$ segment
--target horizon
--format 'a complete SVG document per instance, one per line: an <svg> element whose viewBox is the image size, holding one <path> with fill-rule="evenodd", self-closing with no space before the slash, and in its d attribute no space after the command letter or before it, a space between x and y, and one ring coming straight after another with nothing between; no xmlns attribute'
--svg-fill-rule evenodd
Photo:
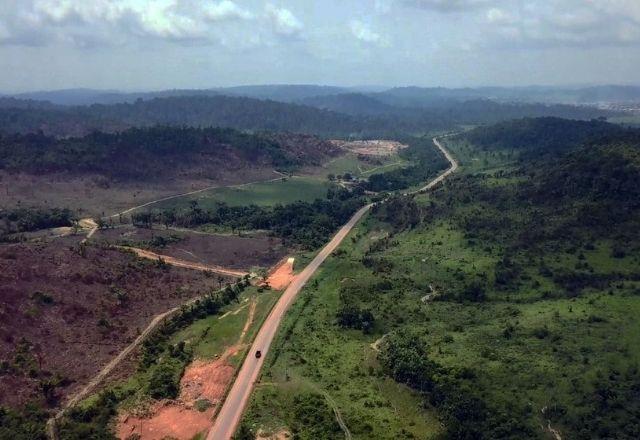
<svg viewBox="0 0 640 440"><path fill-rule="evenodd" d="M11 97L22 95L45 93L78 92L95 92L111 94L157 93L171 91L204 91L227 90L236 88L285 87L322 87L343 89L347 91L352 90L356 93L367 93L363 89L372 88L378 88L382 90L403 89L411 88L429 90L439 89L446 90L471 90L494 89L514 90L537 89L576 90L592 88L621 87L640 88L640 82L618 83L605 83L561 84L539 84L517 85L479 85L475 86L465 85L453 87L438 85L416 85L412 84L398 85L366 84L349 85L339 84L309 83L253 83L222 86L192 87L173 87L152 89L100 88L77 86L49 89L0 90L0 96Z"/></svg>
<svg viewBox="0 0 640 440"><path fill-rule="evenodd" d="M539 84L562 86L570 78L574 84L635 83L640 62L640 4L627 0L615 0L604 5L588 0L543 0L534 4L521 0L508 3L502 0L328 0L319 5L299 0L203 0L102 0L98 1L6 0L0 15L0 57L3 61L0 89L9 93L76 88L134 90L199 89L247 84L356 84L438 86L452 88L485 86L489 84L516 86Z"/></svg>

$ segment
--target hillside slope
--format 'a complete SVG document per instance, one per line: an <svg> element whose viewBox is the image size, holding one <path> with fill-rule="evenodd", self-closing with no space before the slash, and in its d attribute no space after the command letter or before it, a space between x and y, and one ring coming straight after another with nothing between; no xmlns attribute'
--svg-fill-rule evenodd
<svg viewBox="0 0 640 440"><path fill-rule="evenodd" d="M245 134L232 129L198 128L156 126L149 128L133 128L114 134L95 132L82 137L58 139L40 134L18 135L0 135L0 168L12 172L26 172L39 174L61 172L72 174L97 173L112 178L140 180L173 177L205 177L214 175L221 170L232 170L244 168L287 168L304 165L319 164L340 151L329 143L314 137L294 134Z"/></svg>
<svg viewBox="0 0 640 440"><path fill-rule="evenodd" d="M285 425L301 437L332 427L321 417L322 407L301 410L292 388L308 394L327 392L336 401L354 438L394 438L407 437L485 439L546 439L556 432L563 438L594 439L636 439L640 433L639 375L637 365L640 329L636 316L640 311L640 202L640 140L636 131L619 135L614 127L607 136L587 139L553 155L527 156L521 151L510 153L497 145L474 146L461 139L446 142L462 163L461 173L429 195L397 198L378 207L328 265L293 308L265 377L271 386L258 388L241 431ZM562 144L562 133L571 131L574 121L558 121L553 144ZM531 136L523 150L538 150L537 140L548 145L549 138ZM530 134L531 122L514 123L515 131ZM389 384L388 377L415 390L415 394ZM304 422L311 417L324 425L310 426ZM505 132L503 142L514 134Z"/></svg>

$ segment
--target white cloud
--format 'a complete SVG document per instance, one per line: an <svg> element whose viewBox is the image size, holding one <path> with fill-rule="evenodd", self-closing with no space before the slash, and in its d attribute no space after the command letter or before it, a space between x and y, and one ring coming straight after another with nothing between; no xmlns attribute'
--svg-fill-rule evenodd
<svg viewBox="0 0 640 440"><path fill-rule="evenodd" d="M267 4L265 8L267 18L271 23L275 32L280 35L285 36L296 36L303 30L304 26L302 22L288 9L284 8L279 8L271 4Z"/></svg>
<svg viewBox="0 0 640 440"><path fill-rule="evenodd" d="M203 12L205 17L209 20L214 21L232 19L237 19L248 20L254 17L251 12L240 7L237 4L230 0L223 0L221 1L207 4L203 6Z"/></svg>
<svg viewBox="0 0 640 440"><path fill-rule="evenodd" d="M605 3L598 0L547 0L533 3L519 0L511 3L496 1L500 6L486 8L482 13L484 24L488 26L483 35L483 39L480 44L486 46L496 45L508 48L596 47L640 45L640 1L612 0Z"/></svg>
<svg viewBox="0 0 640 440"><path fill-rule="evenodd" d="M254 17L251 12L240 7L232 0L67 0L1 0L11 2L0 15L0 25L7 30L0 37L0 43L37 46L55 42L68 42L81 47L94 46L100 42L104 44L123 44L132 39L150 38L189 44L195 43L208 44L218 42L222 39L218 28L228 22L240 20L248 20ZM225 34L226 41L230 38Z"/></svg>
<svg viewBox="0 0 640 440"><path fill-rule="evenodd" d="M355 38L363 42L373 44L380 46L388 46L389 44L388 40L380 34L372 30L369 25L366 24L359 20L352 20L349 25L351 32Z"/></svg>

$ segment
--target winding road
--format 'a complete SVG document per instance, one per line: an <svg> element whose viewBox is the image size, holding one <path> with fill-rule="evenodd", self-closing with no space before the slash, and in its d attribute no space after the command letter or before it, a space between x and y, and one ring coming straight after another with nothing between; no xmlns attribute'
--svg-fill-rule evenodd
<svg viewBox="0 0 640 440"><path fill-rule="evenodd" d="M353 216L337 233L300 274L298 274L280 298L261 327L246 357L233 385L222 406L210 431L207 436L207 440L228 440L233 436L239 424L263 365L276 333L284 315L306 283L314 274L327 257L337 248L352 229L374 204L369 204L357 211ZM422 188L406 194L414 194L430 190L458 169L458 163L444 146L439 142L438 138L433 138L433 142L450 163L450 167ZM256 359L255 354L259 349L262 353L262 357Z"/></svg>

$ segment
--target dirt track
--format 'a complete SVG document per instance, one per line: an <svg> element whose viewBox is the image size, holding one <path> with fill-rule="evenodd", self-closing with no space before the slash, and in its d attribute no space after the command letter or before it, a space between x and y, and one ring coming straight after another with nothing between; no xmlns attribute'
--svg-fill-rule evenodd
<svg viewBox="0 0 640 440"><path fill-rule="evenodd" d="M132 251L139 257L156 261L161 260L165 263L173 266L180 267L207 272L211 272L234 277L243 277L250 274L246 272L221 267L212 265L208 265L191 262L174 258L174 257L158 254L151 251L137 248L121 246L120 249L126 249Z"/></svg>
<svg viewBox="0 0 640 440"><path fill-rule="evenodd" d="M215 421L214 425L208 434L207 440L226 440L232 437L237 428L256 382L269 349L285 313L304 286L324 261L340 244L352 229L373 205L369 204L358 210L311 262L293 281L285 291L261 327L230 391ZM412 193L427 191L441 182L458 169L458 163L435 137L433 141L451 164L449 168L422 188ZM257 359L254 354L260 349L262 356Z"/></svg>

